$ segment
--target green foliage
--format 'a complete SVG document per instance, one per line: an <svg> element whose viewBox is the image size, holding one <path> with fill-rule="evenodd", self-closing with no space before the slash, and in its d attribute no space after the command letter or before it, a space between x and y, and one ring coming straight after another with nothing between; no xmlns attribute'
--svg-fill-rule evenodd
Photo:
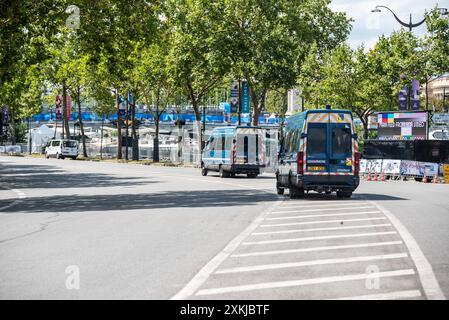
<svg viewBox="0 0 449 320"><path fill-rule="evenodd" d="M229 80L245 79L249 82L254 121L262 109L283 115L286 110L286 91L300 85L308 108L322 107L328 103L335 107L351 109L359 116L365 127L365 137L368 116L378 110L395 110L398 91L413 78L427 84L433 76L449 71L449 19L440 16L436 7L426 17L428 35L418 38L408 31L400 30L387 37L381 36L373 50L366 51L363 47L353 50L343 43L351 30L350 21L344 13L332 12L329 7L330 0L157 0L153 1L89 0L25 0L21 1L3 1L0 8L0 104L9 106L15 119L25 118L38 112L43 101L51 105L64 83L73 97L79 88L83 99L95 102L94 111L100 114L111 114L115 112L115 92L126 98L128 91L132 91L136 100L156 107L159 114L169 104L191 104L199 121L201 104L217 103L222 100L222 92L229 89ZM80 24L78 29L70 30L65 23L68 15L65 11L69 4L80 7Z"/></svg>
<svg viewBox="0 0 449 320"><path fill-rule="evenodd" d="M289 89L295 86L300 69L309 50L313 45L320 50L328 50L345 40L350 30L349 21L343 13L335 13L328 8L329 0L307 0L303 1L271 0L258 1L254 0L227 0L223 18L225 22L226 32L232 40L225 49L229 54L232 64L232 73L236 78L245 79L249 82L254 116L253 121L257 125L258 114L264 107L267 92L272 89L283 88Z"/></svg>
<svg viewBox="0 0 449 320"><path fill-rule="evenodd" d="M267 95L266 104L266 110L271 113L274 113L279 115L284 116L288 109L287 100L288 95L287 94L287 90L283 89L280 89L276 90L272 90L268 91Z"/></svg>

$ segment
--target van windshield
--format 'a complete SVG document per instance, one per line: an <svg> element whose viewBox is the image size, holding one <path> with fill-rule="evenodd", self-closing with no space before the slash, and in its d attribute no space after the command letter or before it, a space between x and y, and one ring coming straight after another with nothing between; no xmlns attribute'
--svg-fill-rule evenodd
<svg viewBox="0 0 449 320"><path fill-rule="evenodd" d="M63 141L63 147L67 147L72 148L77 147L77 141Z"/></svg>

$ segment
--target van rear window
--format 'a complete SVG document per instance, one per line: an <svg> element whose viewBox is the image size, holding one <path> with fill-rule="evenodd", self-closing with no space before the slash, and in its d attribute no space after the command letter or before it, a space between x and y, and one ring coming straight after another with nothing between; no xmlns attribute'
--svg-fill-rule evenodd
<svg viewBox="0 0 449 320"><path fill-rule="evenodd" d="M326 153L326 127L310 127L308 128L307 137L307 152L310 153Z"/></svg>
<svg viewBox="0 0 449 320"><path fill-rule="evenodd" d="M351 130L350 128L340 127L334 127L332 131L332 152L335 154L351 154L352 143L351 138Z"/></svg>
<svg viewBox="0 0 449 320"><path fill-rule="evenodd" d="M77 142L75 141L63 141L63 147L67 147L72 148L77 147Z"/></svg>

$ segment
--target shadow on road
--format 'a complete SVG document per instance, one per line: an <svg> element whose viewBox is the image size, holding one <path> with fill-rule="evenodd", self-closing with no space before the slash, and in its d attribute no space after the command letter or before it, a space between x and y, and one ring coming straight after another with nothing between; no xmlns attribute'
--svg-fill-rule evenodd
<svg viewBox="0 0 449 320"><path fill-rule="evenodd" d="M9 188L19 189L30 188L49 188L53 189L60 188L80 188L99 187L132 186L156 183L157 181L149 177L142 178L130 177L120 177L112 174L90 173L75 173L66 171L57 166L45 165L20 165L4 163L0 166L0 175L2 182L6 184Z"/></svg>
<svg viewBox="0 0 449 320"><path fill-rule="evenodd" d="M197 208L232 207L246 205L256 205L261 202L274 201L278 200L275 194L252 190L201 190L197 191L171 191L156 193L132 194L92 195L79 195L67 196L58 195L42 197L25 198L21 202L8 209L5 213L24 212L30 213L45 212L59 212L63 211L72 212L107 211L154 209L175 208Z"/></svg>

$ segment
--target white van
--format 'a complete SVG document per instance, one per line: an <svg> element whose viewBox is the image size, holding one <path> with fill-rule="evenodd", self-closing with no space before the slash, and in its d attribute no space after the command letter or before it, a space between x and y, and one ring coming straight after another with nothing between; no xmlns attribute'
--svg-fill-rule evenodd
<svg viewBox="0 0 449 320"><path fill-rule="evenodd" d="M78 141L74 140L62 139L56 139L54 140L50 140L45 149L45 154L46 158L55 157L58 159L63 159L67 157L74 159L76 159L78 155Z"/></svg>

